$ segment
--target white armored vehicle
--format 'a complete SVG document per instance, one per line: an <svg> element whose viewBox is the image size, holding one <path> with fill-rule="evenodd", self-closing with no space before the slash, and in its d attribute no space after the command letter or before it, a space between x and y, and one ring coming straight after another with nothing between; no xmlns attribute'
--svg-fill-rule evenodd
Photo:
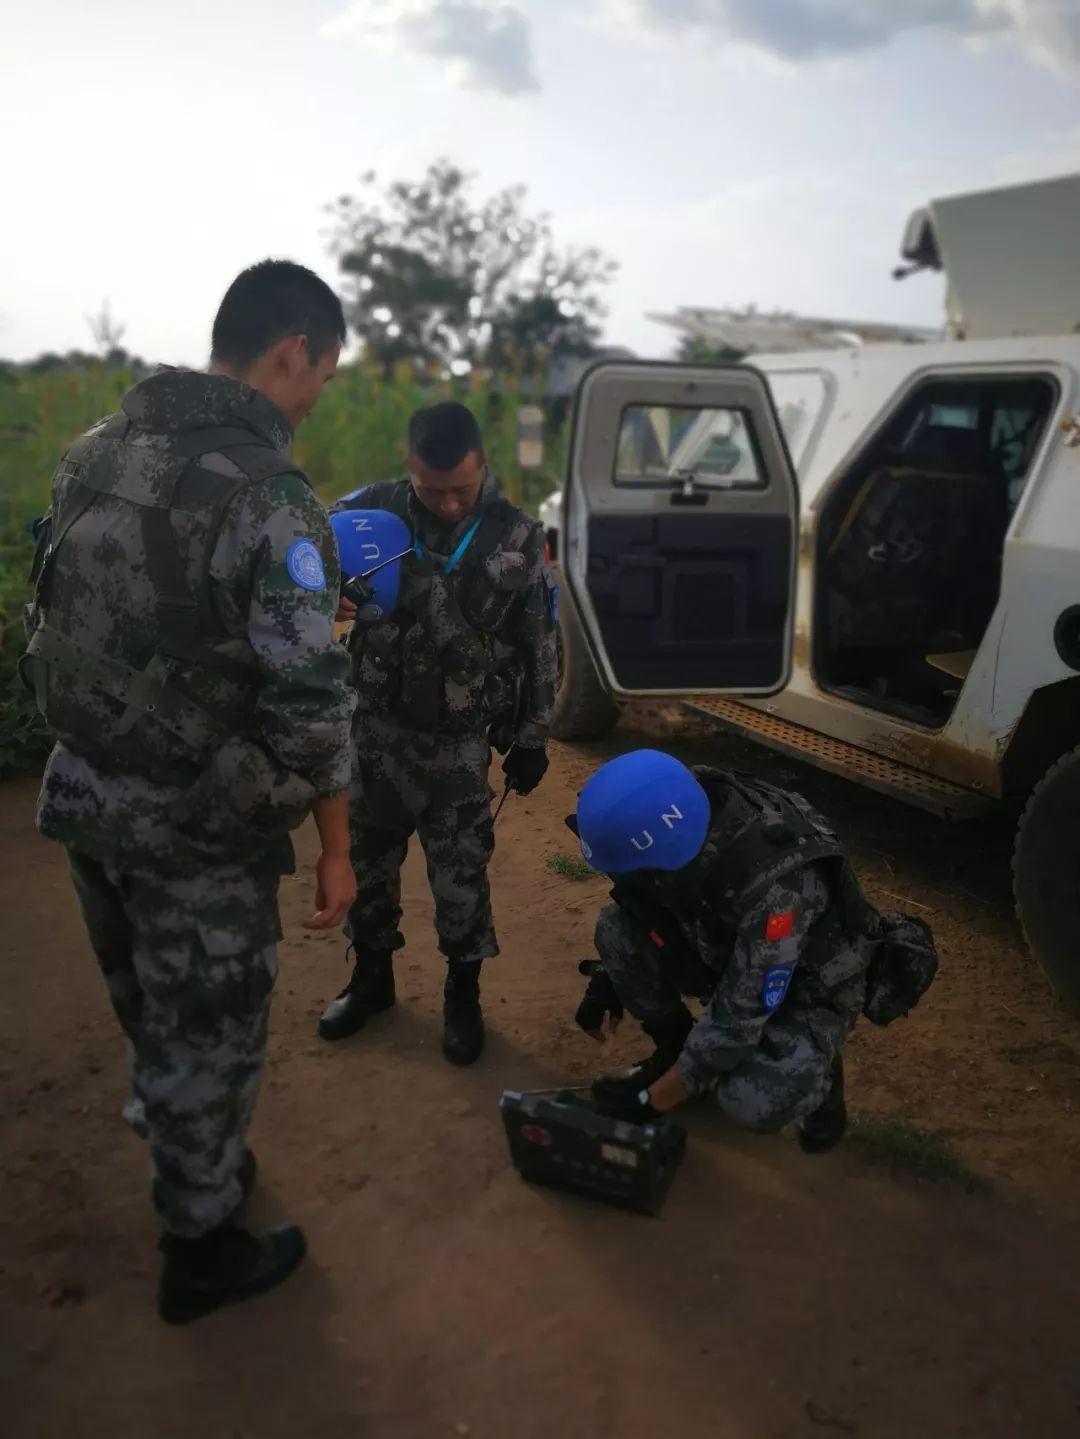
<svg viewBox="0 0 1080 1439"><path fill-rule="evenodd" d="M1013 874L1018 914L1029 944L1059 994L1080 1013L1080 176L934 202L911 218L902 250L911 267L946 270L948 333L941 343L879 345L768 355L731 367L605 361L587 373L578 391L565 487L540 511L562 578L562 668L555 734L566 739L595 737L614 724L623 698L677 695L748 737L954 819L1009 804L1019 813Z"/></svg>

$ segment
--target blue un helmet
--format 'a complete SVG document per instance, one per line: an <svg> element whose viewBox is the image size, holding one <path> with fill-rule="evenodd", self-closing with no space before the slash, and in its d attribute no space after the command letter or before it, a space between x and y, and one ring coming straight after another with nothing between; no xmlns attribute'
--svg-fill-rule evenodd
<svg viewBox="0 0 1080 1439"><path fill-rule="evenodd" d="M337 542L344 582L361 578L373 596L361 608L359 618L367 622L376 622L393 613L397 603L402 555L410 551L413 540L409 529L399 516L387 510L352 509L339 511L330 517Z"/></svg>
<svg viewBox="0 0 1080 1439"><path fill-rule="evenodd" d="M594 869L613 874L644 868L678 870L696 857L705 842L710 820L710 802L703 787L687 767L670 755L644 748L619 757L605 764L590 778L578 797L577 830L583 856Z"/></svg>

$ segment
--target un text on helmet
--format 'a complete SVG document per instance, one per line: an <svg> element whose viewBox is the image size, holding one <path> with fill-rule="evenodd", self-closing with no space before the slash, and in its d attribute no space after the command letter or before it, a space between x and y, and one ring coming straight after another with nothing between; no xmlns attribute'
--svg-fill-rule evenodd
<svg viewBox="0 0 1080 1439"><path fill-rule="evenodd" d="M640 840L645 842L639 842L639 837L630 836L630 844L639 852L643 852L653 846L654 840L652 833L646 829L641 832ZM674 829L674 821L683 820L684 816L676 805L672 804L669 811L662 812L660 818L662 823L670 830Z"/></svg>

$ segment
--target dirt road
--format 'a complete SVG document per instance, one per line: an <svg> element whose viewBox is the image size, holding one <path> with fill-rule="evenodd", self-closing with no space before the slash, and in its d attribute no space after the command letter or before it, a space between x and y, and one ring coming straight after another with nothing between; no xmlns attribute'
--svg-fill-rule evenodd
<svg viewBox="0 0 1080 1439"><path fill-rule="evenodd" d="M1023 951L1009 915L1006 836L994 826L958 831L830 778L649 712L622 724L606 745L557 748L551 776L534 798L510 800L500 821L493 877L503 956L486 971L489 1050L474 1071L453 1072L439 1055L439 965L419 854L410 854L399 1007L353 1040L331 1048L313 1036L317 1012L346 976L338 941L307 938L299 926L310 899L311 836L302 836L303 873L283 886L286 928L269 1066L253 1137L263 1170L253 1218L295 1217L309 1234L311 1261L281 1292L176 1332L158 1324L151 1303L157 1266L144 1153L117 1117L125 1088L122 1049L68 889L61 853L32 834L33 784L0 787L0 1066L4 1165L0 1271L0 1432L13 1438L272 1439L282 1436L447 1439L825 1439L832 1435L1065 1439L1080 1432L1080 1138L1077 1133L1080 1027L1057 1008ZM602 882L562 879L544 861L572 846L561 823L583 778L606 753L651 741L690 757L744 765L799 788L834 817L875 900L930 917L942 942L943 974L914 1020L884 1032L860 1027L851 1042L851 1099L858 1108L952 1134L964 1163L994 1182L990 1197L889 1177L853 1146L809 1160L790 1139L740 1136L707 1112L687 1112L691 1150L660 1220L643 1219L523 1185L508 1164L496 1109L499 1091L589 1075L601 1058L570 1022ZM628 1033L617 1056L641 1050Z"/></svg>

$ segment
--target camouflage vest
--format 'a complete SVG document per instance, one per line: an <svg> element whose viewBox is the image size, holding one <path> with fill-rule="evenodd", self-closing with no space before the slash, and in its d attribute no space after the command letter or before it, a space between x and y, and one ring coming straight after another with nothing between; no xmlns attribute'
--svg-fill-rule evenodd
<svg viewBox="0 0 1080 1439"><path fill-rule="evenodd" d="M28 647L20 669L50 727L65 745L106 772L130 772L158 780L183 780L200 770L214 750L231 737L243 734L258 680L250 643L227 633L214 608L210 566L227 513L241 492L277 474L297 471L293 461L240 419L167 433L141 427L123 411L100 422L66 452L54 477L52 511L40 539L34 570L35 596L26 616Z"/></svg>
<svg viewBox="0 0 1080 1439"><path fill-rule="evenodd" d="M518 705L523 668L508 621L515 600L527 581L524 555L505 545L507 530L519 513L505 498L497 497L482 504L475 513L475 528L458 559L430 554L415 540L414 551L403 563L397 610L393 616L372 627L355 626L350 641L359 710L391 715L408 728L429 732L476 733L493 726L493 741L499 749L507 747L501 728L511 729ZM415 531L409 504L411 484L404 480L375 486L364 492L365 507L391 510Z"/></svg>
<svg viewBox="0 0 1080 1439"><path fill-rule="evenodd" d="M809 968L821 967L826 973L826 987L831 987L830 959L840 948L871 934L878 913L863 896L839 840L823 817L802 798L749 777L700 766L693 770L712 802L712 821L700 856L682 870L666 873L644 871L617 877L612 897L663 937L666 944L687 943L677 919L709 912L714 930L729 932L733 944L739 926L774 881L814 863L828 867L834 903L818 923L803 960ZM858 968L865 968L866 958L857 958Z"/></svg>

